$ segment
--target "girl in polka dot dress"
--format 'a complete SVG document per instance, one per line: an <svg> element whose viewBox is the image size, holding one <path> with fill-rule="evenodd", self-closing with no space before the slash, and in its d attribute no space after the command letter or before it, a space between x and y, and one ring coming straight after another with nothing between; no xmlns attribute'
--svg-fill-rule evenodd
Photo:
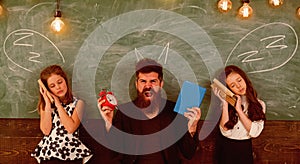
<svg viewBox="0 0 300 164"><path fill-rule="evenodd" d="M46 88L40 87L40 98L38 104L38 109L40 116L40 128L44 135L44 136L35 149L31 156L36 158L39 163L86 163L92 156L91 152L79 139L78 129L82 115L84 106L84 102L74 97L70 88L66 74L59 65L52 65L43 70L40 75L40 79ZM51 103L51 99L54 101Z"/></svg>

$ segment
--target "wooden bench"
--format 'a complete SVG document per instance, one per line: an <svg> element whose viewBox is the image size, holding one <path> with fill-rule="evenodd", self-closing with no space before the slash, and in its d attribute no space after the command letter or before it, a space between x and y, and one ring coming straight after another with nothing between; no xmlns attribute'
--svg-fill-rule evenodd
<svg viewBox="0 0 300 164"><path fill-rule="evenodd" d="M293 164L300 163L300 121L271 121L267 120L265 124L265 129L259 137L253 140L253 146L255 157L255 163L259 164L280 163ZM20 164L25 163L37 163L35 159L30 156L30 154L43 136L39 128L39 119L2 119L0 121L0 163L6 164L9 163L15 164L16 163ZM215 140L217 129L216 127L215 129L205 140L201 141L199 150L193 159L189 161L185 161L185 163L190 164L200 163L203 164L209 164L213 163L213 153L215 149ZM85 130L83 126L80 126L80 132L81 140L96 154L90 163L98 163L96 161L104 156L103 152L105 152L105 147L97 143ZM96 127L99 121L95 120L89 120L89 123Z"/></svg>

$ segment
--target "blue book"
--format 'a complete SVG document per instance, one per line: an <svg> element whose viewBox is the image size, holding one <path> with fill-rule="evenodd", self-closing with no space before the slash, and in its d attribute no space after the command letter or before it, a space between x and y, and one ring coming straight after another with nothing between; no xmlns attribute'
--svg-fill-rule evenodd
<svg viewBox="0 0 300 164"><path fill-rule="evenodd" d="M204 88L194 83L188 81L184 81L175 105L174 111L183 115L185 111L186 112L187 111L186 108L199 107L200 107L206 91L206 88Z"/></svg>

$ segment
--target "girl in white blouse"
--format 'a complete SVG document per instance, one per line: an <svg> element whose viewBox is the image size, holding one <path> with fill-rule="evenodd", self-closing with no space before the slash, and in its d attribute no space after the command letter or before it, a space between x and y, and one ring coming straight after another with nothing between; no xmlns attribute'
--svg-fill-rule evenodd
<svg viewBox="0 0 300 164"><path fill-rule="evenodd" d="M251 82L247 76L245 72L238 67L233 65L225 67L225 73L226 77L225 81L229 89L236 95L237 99L236 105L233 108L228 102L221 98L220 94L220 90L216 88L214 90L215 95L219 97L222 103L222 115L219 123L219 127L221 134L218 138L216 144L217 149L216 151L217 163L228 164L241 164L239 163L248 164L253 164L252 145L251 138L258 137L262 131L264 127L265 115L266 107L265 103L261 100L257 98L257 94Z"/></svg>

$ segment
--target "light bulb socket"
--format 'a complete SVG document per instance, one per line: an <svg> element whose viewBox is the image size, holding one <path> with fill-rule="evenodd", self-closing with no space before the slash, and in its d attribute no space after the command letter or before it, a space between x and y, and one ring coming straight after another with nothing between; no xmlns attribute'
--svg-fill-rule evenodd
<svg viewBox="0 0 300 164"><path fill-rule="evenodd" d="M54 17L62 17L62 14L60 10L56 10L55 13Z"/></svg>

